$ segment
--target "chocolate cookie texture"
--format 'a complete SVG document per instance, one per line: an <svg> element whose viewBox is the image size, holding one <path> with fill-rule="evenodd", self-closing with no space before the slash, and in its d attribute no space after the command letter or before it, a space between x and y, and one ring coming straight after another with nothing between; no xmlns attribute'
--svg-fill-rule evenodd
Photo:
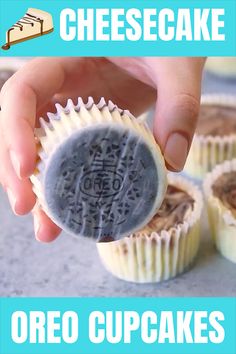
<svg viewBox="0 0 236 354"><path fill-rule="evenodd" d="M152 218L163 199L166 188L165 166L160 150L146 124L140 122L127 111L121 110L110 101L107 105L103 98L97 106L91 98L86 105L80 98L76 106L69 100L66 108L57 105L57 114L49 114L50 122L41 121L42 128L38 135L41 146L39 153L41 160L38 165L38 172L32 178L39 200L46 212L60 227L73 234L94 238L98 241L109 241L116 240L143 226Z"/></svg>

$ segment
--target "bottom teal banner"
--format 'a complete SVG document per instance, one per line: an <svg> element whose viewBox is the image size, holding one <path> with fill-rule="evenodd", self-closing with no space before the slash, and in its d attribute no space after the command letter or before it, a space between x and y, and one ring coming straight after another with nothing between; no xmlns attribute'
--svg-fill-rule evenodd
<svg viewBox="0 0 236 354"><path fill-rule="evenodd" d="M62 354L102 354L106 353L113 354L147 354L151 353L170 354L180 353L185 354L236 354L236 298L13 298L2 298L0 302L0 354L47 354L51 353Z"/></svg>

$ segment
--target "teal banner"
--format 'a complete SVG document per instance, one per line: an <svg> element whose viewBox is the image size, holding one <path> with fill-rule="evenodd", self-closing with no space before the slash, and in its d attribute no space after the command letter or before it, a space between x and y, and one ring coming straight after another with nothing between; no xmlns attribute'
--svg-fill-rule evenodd
<svg viewBox="0 0 236 354"><path fill-rule="evenodd" d="M144 56L236 56L236 0L182 0L178 1L174 0L157 1L153 0L112 0L108 1L102 0L87 1L77 0L0 0L0 39L1 43L0 56Z"/></svg>
<svg viewBox="0 0 236 354"><path fill-rule="evenodd" d="M151 353L170 354L180 353L185 354L236 354L236 298L172 298L168 299L160 298L77 298L15 298L15 299L0 299L0 354L47 354L51 353L64 354L102 354L106 353L113 354L147 354Z"/></svg>

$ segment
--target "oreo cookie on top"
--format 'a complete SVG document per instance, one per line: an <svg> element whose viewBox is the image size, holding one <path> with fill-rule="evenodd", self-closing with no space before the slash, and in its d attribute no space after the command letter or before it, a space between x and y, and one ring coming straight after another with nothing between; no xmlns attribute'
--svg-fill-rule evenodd
<svg viewBox="0 0 236 354"><path fill-rule="evenodd" d="M40 159L35 173L32 177L35 192L44 210L57 225L72 234L95 238L98 242L106 242L119 239L139 229L148 223L162 203L166 189L166 176L164 160L157 144L151 132L145 123L140 122L127 111L121 110L111 102L106 103L103 99L96 105L91 97L86 104L80 98L75 106L70 99L65 109L58 105L56 114L49 114L49 123L41 119L41 129L36 132L39 140L39 155Z"/></svg>

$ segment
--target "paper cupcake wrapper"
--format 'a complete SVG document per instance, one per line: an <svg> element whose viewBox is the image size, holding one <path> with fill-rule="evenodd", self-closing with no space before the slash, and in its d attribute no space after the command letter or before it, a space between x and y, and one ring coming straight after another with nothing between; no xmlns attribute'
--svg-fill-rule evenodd
<svg viewBox="0 0 236 354"><path fill-rule="evenodd" d="M202 195L198 188L190 182L182 177L177 177L170 174L168 177L168 182L185 191L195 199L193 210L188 213L184 222L176 227L171 228L170 230L157 233L154 229L149 232L139 232L121 240L109 243L97 243L98 252L105 268L115 276L123 280L140 283L158 282L172 278L188 269L193 262L198 251L200 235L200 218L202 207Z"/></svg>
<svg viewBox="0 0 236 354"><path fill-rule="evenodd" d="M148 126L140 120L133 117L129 111L120 109L110 101L106 103L103 99L96 105L91 97L86 104L79 97L77 106L69 99L66 108L56 104L57 114L48 113L49 122L41 119L41 128L36 132L39 143L39 161L35 173L31 178L35 192L43 209L57 225L72 234L93 237L100 241L113 235L118 238L128 234L140 228L150 220L162 202L166 189L166 179L164 159ZM148 194L147 201L143 197L143 190ZM148 174L150 163L153 169L152 174ZM154 193L156 187L158 194Z"/></svg>
<svg viewBox="0 0 236 354"><path fill-rule="evenodd" d="M219 136L206 136L195 134L188 158L185 167L185 172L189 175L201 179L217 165L225 161L226 160L230 160L236 157L236 134L221 137ZM202 96L201 104L208 105L212 104L223 105L229 106L236 107L236 96L224 95L217 95L211 94Z"/></svg>
<svg viewBox="0 0 236 354"><path fill-rule="evenodd" d="M236 171L236 159L230 161L226 161L222 164L215 167L213 171L207 175L204 181L203 186L205 197L207 201L207 205L209 222L213 239L217 249L224 257L233 262L236 263L236 219L230 210L223 204L219 198L215 197L213 193L212 186L214 183L222 174L233 171Z"/></svg>

